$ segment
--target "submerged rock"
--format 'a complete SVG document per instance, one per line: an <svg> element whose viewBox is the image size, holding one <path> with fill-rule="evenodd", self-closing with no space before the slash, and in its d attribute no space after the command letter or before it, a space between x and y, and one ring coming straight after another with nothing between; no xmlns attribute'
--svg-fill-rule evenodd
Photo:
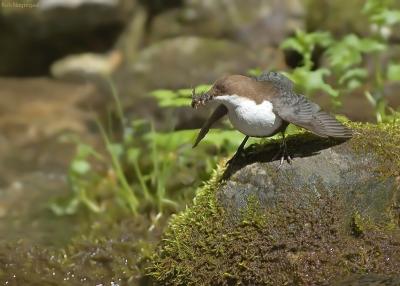
<svg viewBox="0 0 400 286"><path fill-rule="evenodd" d="M341 142L318 138L310 134L300 134L289 138L289 151L295 158L292 165L286 164L277 172L278 161L272 161L273 156L278 150L279 142L271 142L260 148L249 147L245 159L237 160L225 170L219 169L213 179L198 192L193 206L173 219L157 252L152 261L151 275L162 285L184 285L202 283L209 285L327 285L353 274L376 273L384 276L398 273L400 266L400 201L399 197L400 181L400 124L391 124L378 126L354 124L355 137L347 142Z"/></svg>

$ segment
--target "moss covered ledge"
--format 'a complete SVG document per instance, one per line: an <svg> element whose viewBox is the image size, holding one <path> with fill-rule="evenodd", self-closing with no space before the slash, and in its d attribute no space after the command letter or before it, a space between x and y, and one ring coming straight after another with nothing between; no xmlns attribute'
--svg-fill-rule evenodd
<svg viewBox="0 0 400 286"><path fill-rule="evenodd" d="M156 253L152 259L148 274L162 285L329 285L331 281L354 274L376 273L386 275L398 273L400 266L400 197L399 193L400 147L400 126L396 124L375 125L367 124L350 124L355 132L354 138L346 142L337 142L318 138L309 134L302 134L289 137L290 151L296 155L292 165L285 164L280 171L276 171L278 162L269 160L278 143L271 142L261 147L248 148L253 154L237 162L228 170L218 166L212 179L199 190L192 206L173 218Z"/></svg>

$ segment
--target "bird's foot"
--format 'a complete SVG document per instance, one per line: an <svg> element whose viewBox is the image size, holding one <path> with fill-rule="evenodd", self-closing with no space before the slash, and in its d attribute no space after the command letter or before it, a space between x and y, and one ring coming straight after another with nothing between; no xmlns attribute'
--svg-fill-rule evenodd
<svg viewBox="0 0 400 286"><path fill-rule="evenodd" d="M278 170L280 170L283 165L284 161L286 160L288 164L290 164L291 165L293 160L290 155L286 153L287 154L283 153L285 154L282 154L280 161L280 163L277 169Z"/></svg>
<svg viewBox="0 0 400 286"><path fill-rule="evenodd" d="M280 155L280 162L278 167L277 170L280 170L282 167L285 160L287 161L287 163L291 164L293 160L291 156L289 155L286 144L284 143L280 145L280 149L275 155L272 159L272 161L276 160Z"/></svg>

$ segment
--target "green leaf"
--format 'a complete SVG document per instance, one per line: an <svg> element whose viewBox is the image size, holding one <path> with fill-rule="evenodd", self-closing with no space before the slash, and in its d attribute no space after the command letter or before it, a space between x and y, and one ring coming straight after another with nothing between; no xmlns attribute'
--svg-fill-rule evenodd
<svg viewBox="0 0 400 286"><path fill-rule="evenodd" d="M84 160L76 159L77 160L73 160L71 166L71 170L75 173L80 174L78 175L83 175L90 171L91 167L89 163L88 162Z"/></svg>
<svg viewBox="0 0 400 286"><path fill-rule="evenodd" d="M355 48L358 48L360 52L369 53L374 52L383 51L386 49L386 45L376 40L369 38L365 38L360 40L359 45Z"/></svg>
<svg viewBox="0 0 400 286"><path fill-rule="evenodd" d="M180 130L178 131L168 132L164 133L156 132L149 133L145 135L145 139L149 142L155 141L157 145L161 147L165 150L166 149L170 151L178 149L181 146L185 144L189 144L191 145L198 131L199 130Z"/></svg>
<svg viewBox="0 0 400 286"><path fill-rule="evenodd" d="M380 51L384 50L386 46L380 42L373 39L366 38L360 39L357 35L351 34L346 36L340 41L336 42L329 47L326 52L329 64L339 73L342 73L351 67L360 64L362 60L362 53L368 53Z"/></svg>
<svg viewBox="0 0 400 286"><path fill-rule="evenodd" d="M287 50L290 49L296 51L301 54L304 54L306 50L304 46L302 44L299 39L293 38L289 38L285 40L284 40L280 47Z"/></svg>
<svg viewBox="0 0 400 286"><path fill-rule="evenodd" d="M339 82L340 84L344 84L347 81L353 78L358 78L362 79L366 77L367 77L368 73L366 69L362 68L354 68L349 70L348 70L340 77Z"/></svg>
<svg viewBox="0 0 400 286"><path fill-rule="evenodd" d="M191 100L193 89L180 89L176 91L168 90L160 90L156 90L150 93L150 95L156 98L158 102L161 107L172 107L191 106ZM205 92L207 91L212 87L209 85L200 85L195 87L196 93Z"/></svg>
<svg viewBox="0 0 400 286"><path fill-rule="evenodd" d="M290 79L294 81L297 87L298 87L309 96L313 95L317 91L324 91L332 97L339 97L339 92L335 90L328 84L324 81L324 77L330 75L330 71L327 69L320 69L313 71L311 71L305 68L297 68L290 74L286 74Z"/></svg>
<svg viewBox="0 0 400 286"><path fill-rule="evenodd" d="M385 9L379 13L376 14L371 16L370 19L373 22L382 26L384 25L389 26L391 26L395 24L400 22L400 11L398 10L393 10Z"/></svg>
<svg viewBox="0 0 400 286"><path fill-rule="evenodd" d="M176 97L183 97L190 98L191 100L192 94L193 89L180 89L176 91ZM195 88L196 90L197 93L197 88Z"/></svg>
<svg viewBox="0 0 400 286"><path fill-rule="evenodd" d="M327 32L320 32L306 33L301 30L297 30L295 36L287 39L281 44L281 49L291 49L296 51L302 55L304 61L303 65L309 68L313 67L312 66L312 62L311 60L313 51L317 45L322 47L326 47L330 45L333 41L331 35Z"/></svg>
<svg viewBox="0 0 400 286"><path fill-rule="evenodd" d="M159 100L162 100L166 98L172 98L176 97L176 93L174 91L170 90L160 89L161 90L157 90L150 92L150 95L154 97Z"/></svg>
<svg viewBox="0 0 400 286"><path fill-rule="evenodd" d="M225 130L215 129L208 133L206 137L204 138L202 142L214 145L218 147L219 148L224 147L228 147L230 150L229 146L236 146L236 149L239 144L240 144L244 137L241 133L234 130Z"/></svg>
<svg viewBox="0 0 400 286"><path fill-rule="evenodd" d="M213 85L209 85L203 84L204 85L199 85L195 87L196 92L199 93L206 92L210 90L212 86Z"/></svg>
<svg viewBox="0 0 400 286"><path fill-rule="evenodd" d="M193 89L181 89L177 90L177 97L186 97L191 99L192 97L192 95ZM199 85L194 88L194 89L196 93L199 93L206 92L213 86L209 85Z"/></svg>
<svg viewBox="0 0 400 286"><path fill-rule="evenodd" d="M388 67L387 76L388 80L393 81L400 81L400 64L390 64Z"/></svg>
<svg viewBox="0 0 400 286"><path fill-rule="evenodd" d="M362 9L362 12L366 14L375 14L379 12L383 9L388 5L390 1L384 0L367 0L364 5Z"/></svg>
<svg viewBox="0 0 400 286"><path fill-rule="evenodd" d="M362 68L354 68L346 71L344 73L339 79L338 82L340 85L344 86L349 90L353 90L357 88L362 85L362 81L367 77L368 73L366 69Z"/></svg>
<svg viewBox="0 0 400 286"><path fill-rule="evenodd" d="M124 151L122 144L113 143L111 143L107 145L107 148L110 153L117 158L120 158L122 155Z"/></svg>
<svg viewBox="0 0 400 286"><path fill-rule="evenodd" d="M134 164L138 161L140 154L140 149L136 148L129 148L127 152L127 160L129 163Z"/></svg>
<svg viewBox="0 0 400 286"><path fill-rule="evenodd" d="M191 104L191 98L170 98L168 99L164 99L159 101L160 108L161 107L175 107L190 106Z"/></svg>
<svg viewBox="0 0 400 286"><path fill-rule="evenodd" d="M50 210L56 215L58 216L71 215L76 214L78 210L78 208L81 202L78 198L74 197L64 202L54 202L49 205Z"/></svg>

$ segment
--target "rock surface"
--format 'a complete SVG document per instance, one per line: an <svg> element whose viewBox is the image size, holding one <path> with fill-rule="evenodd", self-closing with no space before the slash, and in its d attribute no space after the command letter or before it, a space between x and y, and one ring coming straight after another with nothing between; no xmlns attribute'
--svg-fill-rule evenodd
<svg viewBox="0 0 400 286"><path fill-rule="evenodd" d="M167 11L155 17L151 24L151 29L150 40L155 41L162 39L174 37L178 35L193 35L218 38L229 38L246 44L247 46L259 49L266 46L279 45L283 39L295 30L303 27L305 13L301 1L295 0L271 1L253 0L245 1L235 0L231 1L221 0L204 1L200 0L184 0L182 8Z"/></svg>
<svg viewBox="0 0 400 286"><path fill-rule="evenodd" d="M121 62L123 56L117 51L113 51L107 54L100 54L88 53L76 55L71 55L65 58L59 60L52 64L51 69L51 73L54 78L75 81L100 80L110 76Z"/></svg>
<svg viewBox="0 0 400 286"><path fill-rule="evenodd" d="M286 164L277 172L278 161L270 161L278 149L278 143L270 143L260 148L248 147L246 159L238 159L225 170L219 170L214 178L198 192L193 206L173 219L154 259L151 273L162 285L185 285L199 282L216 285L238 284L251 285L327 285L353 274L376 273L383 275L397 274L400 267L400 134L400 125L393 124L380 126L351 124L355 131L355 137L346 143L318 138L309 134L300 134L289 139L289 151L295 158L292 165Z"/></svg>

